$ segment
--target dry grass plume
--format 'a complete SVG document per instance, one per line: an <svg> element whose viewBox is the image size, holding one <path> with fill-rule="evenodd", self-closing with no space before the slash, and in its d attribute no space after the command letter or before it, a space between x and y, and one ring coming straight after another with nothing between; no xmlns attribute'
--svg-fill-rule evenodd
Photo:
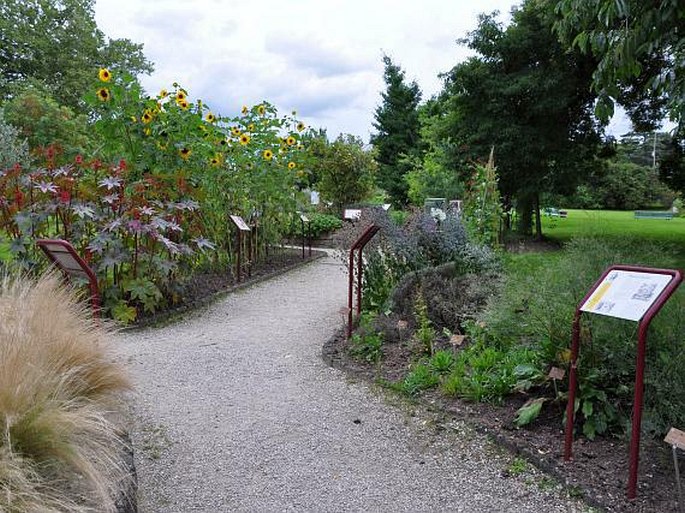
<svg viewBox="0 0 685 513"><path fill-rule="evenodd" d="M120 393L130 387L122 367L114 363L107 350L108 329L92 321L87 304L77 300L73 290L61 285L57 275L49 274L36 281L26 277L6 276L0 278L0 451L0 512L106 512L115 510L113 496L121 481L130 478L121 458L123 446L120 428L115 421Z"/></svg>

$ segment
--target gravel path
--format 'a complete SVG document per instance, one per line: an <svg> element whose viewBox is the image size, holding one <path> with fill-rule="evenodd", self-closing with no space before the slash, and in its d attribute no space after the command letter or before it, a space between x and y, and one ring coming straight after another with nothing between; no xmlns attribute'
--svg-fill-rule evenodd
<svg viewBox="0 0 685 513"><path fill-rule="evenodd" d="M117 343L133 374L137 392L131 399L141 512L218 512L347 511L562 512L586 510L576 502L569 501L559 486L521 461L511 457L457 421L440 421L429 414L362 383L351 382L341 372L328 367L320 358L321 346L341 323L340 309L346 302L346 278L337 262L329 257L229 296L183 320L164 327L117 334Z"/></svg>

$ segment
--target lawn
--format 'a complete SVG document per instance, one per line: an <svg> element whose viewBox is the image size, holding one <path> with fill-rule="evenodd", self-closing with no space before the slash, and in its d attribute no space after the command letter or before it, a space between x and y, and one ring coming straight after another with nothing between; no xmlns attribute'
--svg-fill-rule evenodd
<svg viewBox="0 0 685 513"><path fill-rule="evenodd" d="M545 237L561 242L565 242L576 236L589 235L612 237L635 236L656 241L685 244L685 217L668 220L662 219L635 219L633 211L581 210L569 209L567 218L554 218L543 216L542 223L542 230Z"/></svg>

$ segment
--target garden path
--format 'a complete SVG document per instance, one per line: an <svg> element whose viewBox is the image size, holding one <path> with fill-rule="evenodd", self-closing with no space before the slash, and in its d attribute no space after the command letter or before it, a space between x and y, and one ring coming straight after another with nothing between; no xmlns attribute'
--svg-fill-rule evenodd
<svg viewBox="0 0 685 513"><path fill-rule="evenodd" d="M135 456L139 482L139 513L315 511L319 512L356 511L570 512L585 509L569 501L559 486L507 454L458 421L438 422L431 415L363 383L348 380L344 374L326 365L320 357L322 345L342 323L340 309L346 301L346 277L337 261L328 256L281 276L226 296L212 305L167 326L120 333L115 341L134 378L136 392L131 399Z"/></svg>

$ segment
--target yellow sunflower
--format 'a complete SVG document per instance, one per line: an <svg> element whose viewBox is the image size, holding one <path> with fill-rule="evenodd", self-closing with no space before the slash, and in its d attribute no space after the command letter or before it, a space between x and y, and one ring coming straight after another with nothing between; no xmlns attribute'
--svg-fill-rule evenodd
<svg viewBox="0 0 685 513"><path fill-rule="evenodd" d="M216 121L216 118L214 114L210 112L208 112L206 116L206 121L210 123L212 123Z"/></svg>
<svg viewBox="0 0 685 513"><path fill-rule="evenodd" d="M286 144L290 146L294 145L296 143L296 139L292 136L289 136L286 140Z"/></svg>
<svg viewBox="0 0 685 513"><path fill-rule="evenodd" d="M109 70L105 68L100 68L98 75L101 82L109 82L111 79L111 74Z"/></svg>
<svg viewBox="0 0 685 513"><path fill-rule="evenodd" d="M271 160L273 157L273 153L272 151L267 149L268 150L264 150L263 154L263 158L266 160Z"/></svg>
<svg viewBox="0 0 685 513"><path fill-rule="evenodd" d="M101 88L96 92L97 96L100 101L105 102L110 101L111 97L109 90L106 88Z"/></svg>
<svg viewBox="0 0 685 513"><path fill-rule="evenodd" d="M186 100L186 94L182 91L178 91L175 96L176 101L178 102Z"/></svg>
<svg viewBox="0 0 685 513"><path fill-rule="evenodd" d="M179 152L180 156L185 160L187 160L190 156L192 152L193 151L188 148L184 147Z"/></svg>
<svg viewBox="0 0 685 513"><path fill-rule="evenodd" d="M239 128L240 127L235 126L231 128L231 133L235 136L240 136L241 132Z"/></svg>
<svg viewBox="0 0 685 513"><path fill-rule="evenodd" d="M185 100L180 100L182 101L177 101L178 104L181 109L186 110L189 108L189 105L187 101Z"/></svg>
<svg viewBox="0 0 685 513"><path fill-rule="evenodd" d="M302 132L305 128L305 124L303 122L299 122L296 127L298 131Z"/></svg>
<svg viewBox="0 0 685 513"><path fill-rule="evenodd" d="M297 165L296 164L296 163L291 161L291 162L288 163L288 169L291 170L295 169Z"/></svg>
<svg viewBox="0 0 685 513"><path fill-rule="evenodd" d="M253 132L254 132L255 127L254 124L250 123L247 127L248 131Z"/></svg>
<svg viewBox="0 0 685 513"><path fill-rule="evenodd" d="M211 164L214 168L215 167L221 164L221 160L219 156L215 156L211 159L210 160L210 166Z"/></svg>
<svg viewBox="0 0 685 513"><path fill-rule="evenodd" d="M245 115L248 113L248 107L244 105L243 104L241 111L242 114Z"/></svg>
<svg viewBox="0 0 685 513"><path fill-rule="evenodd" d="M250 142L250 138L248 135L244 134L243 133L240 137L240 144L244 146L248 144Z"/></svg>
<svg viewBox="0 0 685 513"><path fill-rule="evenodd" d="M260 116L264 116L266 112L264 105L260 105L257 107L257 111Z"/></svg>
<svg viewBox="0 0 685 513"><path fill-rule="evenodd" d="M148 124L152 121L153 117L151 112L150 111L146 109L143 114L141 118L141 120L144 124Z"/></svg>
<svg viewBox="0 0 685 513"><path fill-rule="evenodd" d="M159 98L165 98L168 96L168 92L166 89L162 89L158 95Z"/></svg>

